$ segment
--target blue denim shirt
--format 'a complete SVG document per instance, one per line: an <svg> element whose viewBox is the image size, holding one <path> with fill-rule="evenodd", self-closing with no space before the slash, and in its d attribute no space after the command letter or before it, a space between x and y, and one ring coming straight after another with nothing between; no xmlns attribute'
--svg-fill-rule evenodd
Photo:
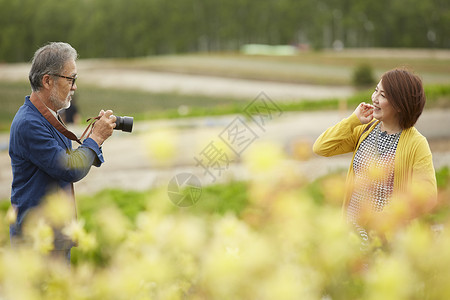
<svg viewBox="0 0 450 300"><path fill-rule="evenodd" d="M24 105L20 107L13 120L10 132L9 154L11 159L13 177L11 195L11 202L17 213L16 223L10 226L10 236L21 235L21 226L28 211L34 207L38 206L45 195L55 189L62 189L71 192L71 183L78 181L87 175L92 165L99 167L104 161L101 149L93 139L87 138L76 150L72 149L72 142L52 126L40 113L27 96Z"/></svg>

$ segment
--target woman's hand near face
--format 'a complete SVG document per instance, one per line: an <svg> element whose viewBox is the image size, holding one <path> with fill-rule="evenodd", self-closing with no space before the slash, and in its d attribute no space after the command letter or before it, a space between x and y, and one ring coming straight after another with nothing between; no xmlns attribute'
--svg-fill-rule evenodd
<svg viewBox="0 0 450 300"><path fill-rule="evenodd" d="M373 117L373 106L364 102L363 102L358 105L354 112L362 124L366 124L372 121Z"/></svg>

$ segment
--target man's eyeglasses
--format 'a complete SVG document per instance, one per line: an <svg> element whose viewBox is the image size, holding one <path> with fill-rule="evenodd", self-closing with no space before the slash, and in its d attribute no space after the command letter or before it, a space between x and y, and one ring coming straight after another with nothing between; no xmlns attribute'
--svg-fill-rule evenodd
<svg viewBox="0 0 450 300"><path fill-rule="evenodd" d="M50 74L48 75L57 76L63 78L64 78L68 79L72 81L72 87L73 87L77 78L77 75L76 75L73 77L69 77L57 74Z"/></svg>

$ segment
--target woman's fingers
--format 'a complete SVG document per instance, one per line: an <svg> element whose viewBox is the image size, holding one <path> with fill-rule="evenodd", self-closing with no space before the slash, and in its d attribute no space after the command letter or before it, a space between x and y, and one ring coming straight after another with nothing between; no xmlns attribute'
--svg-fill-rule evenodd
<svg viewBox="0 0 450 300"><path fill-rule="evenodd" d="M361 106L363 116L366 117L370 116L373 112L373 106L369 104L363 102L363 103L360 104Z"/></svg>
<svg viewBox="0 0 450 300"><path fill-rule="evenodd" d="M361 104L364 109L367 110L375 108L373 106L373 105L362 102L364 103Z"/></svg>

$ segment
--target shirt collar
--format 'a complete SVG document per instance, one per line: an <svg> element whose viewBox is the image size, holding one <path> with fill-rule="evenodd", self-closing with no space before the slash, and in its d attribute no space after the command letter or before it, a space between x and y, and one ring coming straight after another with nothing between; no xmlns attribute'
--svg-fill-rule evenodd
<svg viewBox="0 0 450 300"><path fill-rule="evenodd" d="M46 106L55 118L57 118L57 112L56 112L48 107Z"/></svg>
<svg viewBox="0 0 450 300"><path fill-rule="evenodd" d="M54 117L58 119L58 113L53 110L44 104L47 108L52 114ZM28 100L30 100L30 96L26 96L28 97Z"/></svg>

